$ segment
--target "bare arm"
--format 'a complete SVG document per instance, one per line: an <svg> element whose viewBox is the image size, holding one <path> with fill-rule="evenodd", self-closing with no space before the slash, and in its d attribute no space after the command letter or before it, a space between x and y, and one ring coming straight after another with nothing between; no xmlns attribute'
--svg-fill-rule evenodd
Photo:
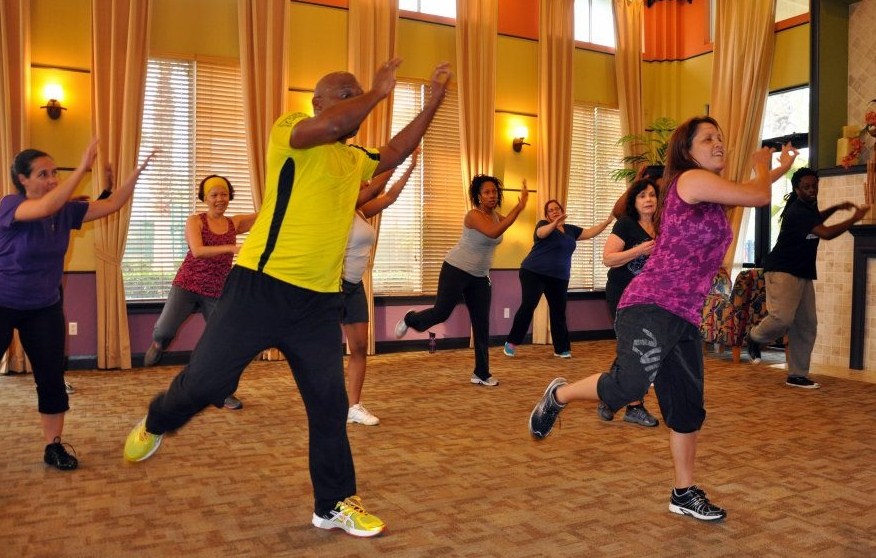
<svg viewBox="0 0 876 558"><path fill-rule="evenodd" d="M357 199L356 207L359 208L380 195L395 170L391 169L375 176L369 181L361 188Z"/></svg>
<svg viewBox="0 0 876 558"><path fill-rule="evenodd" d="M614 220L614 216L611 213L606 219L599 223L589 228L583 230L581 234L577 238L578 241L585 240L592 238L598 235L605 230L608 225Z"/></svg>
<svg viewBox="0 0 876 558"><path fill-rule="evenodd" d="M208 258L230 253L235 255L238 250L237 244L231 244L215 246L205 246L203 242L202 229L202 223L199 215L195 214L188 217L186 223L186 240L193 256L197 258Z"/></svg>
<svg viewBox="0 0 876 558"><path fill-rule="evenodd" d="M603 257L603 264L608 267L619 267L643 255L650 255L653 250L655 241L651 240L644 242L624 251L625 241L615 234L610 234L604 246Z"/></svg>
<svg viewBox="0 0 876 558"><path fill-rule="evenodd" d="M330 144L351 136L358 128L374 107L392 91L395 85L395 72L402 60L398 58L393 58L382 65L375 74L372 88L362 94L344 99L326 108L313 117L301 121L294 128L290 136L290 146L297 149L304 149L320 145Z"/></svg>
<svg viewBox="0 0 876 558"><path fill-rule="evenodd" d="M258 216L258 212L255 213L231 216L237 234L242 234L248 232L251 228Z"/></svg>
<svg viewBox="0 0 876 558"><path fill-rule="evenodd" d="M92 202L89 202L88 209L84 218L84 222L88 222L103 217L119 210L123 205L129 201L133 193L134 188L140 175L155 155L157 151L152 151L146 158L124 182L121 187L113 191L108 198L96 200ZM113 180L112 170L108 167L105 170L110 186Z"/></svg>
<svg viewBox="0 0 876 558"><path fill-rule="evenodd" d="M97 154L97 146L98 142L96 138L91 141L83 155L79 166L70 174L66 180L37 199L26 199L16 209L14 217L15 221L31 221L41 219L55 214L64 206L79 183L92 166Z"/></svg>
<svg viewBox="0 0 876 558"><path fill-rule="evenodd" d="M535 232L536 236L541 239L547 238L553 231L555 231L560 224L564 224L567 216L564 214L559 217L553 221L549 221L549 222L537 228Z"/></svg>
<svg viewBox="0 0 876 558"><path fill-rule="evenodd" d="M813 228L811 232L820 238L826 240L830 240L839 236L848 230L853 225L862 219L870 209L870 205L866 204L859 206L853 206L855 209L853 215L844 221L828 226L821 224Z"/></svg>
<svg viewBox="0 0 876 558"><path fill-rule="evenodd" d="M528 192L525 178L524 178L518 203L506 216L501 216L498 222L494 221L491 217L476 209L470 210L465 217L464 224L466 227L474 229L488 237L493 238L497 238L505 232L515 221L524 208L528 198Z"/></svg>
<svg viewBox="0 0 876 558"><path fill-rule="evenodd" d="M423 136L426 132L446 94L447 87L452 76L449 63L443 62L436 67L431 78L430 96L423 109L407 126L400 131L384 146L380 148L380 162L374 174L376 174L397 166L412 153L415 148L419 145Z"/></svg>
<svg viewBox="0 0 876 558"><path fill-rule="evenodd" d="M771 200L772 174L770 170L772 149L762 148L754 152L753 157L755 176L750 182L738 183L727 180L712 172L702 169L694 169L683 173L678 179L677 193L686 202L690 204L705 202L717 203L730 206L758 207L768 204ZM783 175L792 164L797 152L789 144L783 147L778 176Z"/></svg>
<svg viewBox="0 0 876 558"><path fill-rule="evenodd" d="M362 205L360 209L366 219L378 214L396 201L403 190L417 164L419 148L416 148L412 155L412 160L410 165L398 180L390 188L386 193L375 198ZM391 174L388 170L386 174ZM385 179L388 180L389 176Z"/></svg>

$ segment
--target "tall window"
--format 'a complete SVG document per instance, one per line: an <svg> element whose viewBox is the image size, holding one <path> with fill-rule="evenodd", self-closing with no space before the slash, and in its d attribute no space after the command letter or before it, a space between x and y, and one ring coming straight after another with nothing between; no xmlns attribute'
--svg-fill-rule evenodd
<svg viewBox="0 0 876 558"><path fill-rule="evenodd" d="M615 48L615 26L611 0L575 0L574 7L574 33L576 41L591 43L612 48Z"/></svg>
<svg viewBox="0 0 876 558"><path fill-rule="evenodd" d="M399 0L398 5L400 10L410 11L456 19L456 2L452 0Z"/></svg>
<svg viewBox="0 0 876 558"><path fill-rule="evenodd" d="M235 190L235 198L229 205L227 215L253 212L245 134L240 74L239 67L185 60L155 58L148 61L139 159L157 147L159 154L142 174L135 189L125 254L121 265L127 300L160 300L166 297L175 274L188 249L185 237L185 221L192 213L206 209L197 199L197 184L208 174L219 174L228 178Z"/></svg>
<svg viewBox="0 0 876 558"><path fill-rule="evenodd" d="M466 204L460 164L460 146L458 112L458 96L456 90L449 90L422 143L419 163L398 200L382 213L378 243L373 272L374 292L380 294L434 294L437 290L437 278L446 253L459 240ZM392 134L398 132L420 112L428 95L427 83L398 80L393 97ZM407 161L395 171L389 185L393 183L408 165Z"/></svg>
<svg viewBox="0 0 876 558"><path fill-rule="evenodd" d="M573 121L570 177L566 208L567 222L586 228L607 218L616 201L626 189L626 183L614 181L610 177L611 169L617 168L623 156L623 148L616 143L621 136L620 110L585 104L576 104L574 108ZM605 287L608 269L602 263L603 246L609 232L604 232L595 238L579 242L572 260L572 270L569 287L573 289L601 290Z"/></svg>
<svg viewBox="0 0 876 558"><path fill-rule="evenodd" d="M767 207L747 210L743 224L741 240L742 249L741 260L743 265L749 267L758 267L762 265L762 258L772 249L777 239L780 226L780 215L785 205L785 197L791 190L790 178L797 169L808 165L809 159L808 138L809 122L809 86L770 94L765 108L763 128L761 136L763 143L777 148L782 144L791 141L800 150L793 167L786 175L773 183L771 205ZM778 152L773 155L773 166L778 166Z"/></svg>

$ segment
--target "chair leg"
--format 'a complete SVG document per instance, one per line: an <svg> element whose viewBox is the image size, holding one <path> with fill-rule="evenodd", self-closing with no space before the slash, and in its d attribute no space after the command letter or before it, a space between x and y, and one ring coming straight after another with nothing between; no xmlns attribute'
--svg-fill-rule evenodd
<svg viewBox="0 0 876 558"><path fill-rule="evenodd" d="M735 344L732 348L732 354L733 362L736 363L740 363L741 359L741 347L739 346L735 346Z"/></svg>

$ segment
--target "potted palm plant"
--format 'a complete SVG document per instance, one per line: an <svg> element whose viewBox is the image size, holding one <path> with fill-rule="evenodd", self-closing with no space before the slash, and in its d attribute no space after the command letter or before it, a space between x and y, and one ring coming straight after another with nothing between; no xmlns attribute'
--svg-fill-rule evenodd
<svg viewBox="0 0 876 558"><path fill-rule="evenodd" d="M659 117L646 127L645 134L629 134L620 138L617 143L621 145L631 145L631 154L622 158L623 168L615 169L610 175L613 180L629 182L634 178L641 167L664 167L669 138L678 124L673 119L666 117Z"/></svg>

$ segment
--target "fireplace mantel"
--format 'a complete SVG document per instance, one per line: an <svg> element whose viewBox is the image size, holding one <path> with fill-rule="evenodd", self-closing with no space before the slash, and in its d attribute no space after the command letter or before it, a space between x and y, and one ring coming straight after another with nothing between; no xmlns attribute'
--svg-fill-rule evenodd
<svg viewBox="0 0 876 558"><path fill-rule="evenodd" d="M876 222L852 226L850 232L854 237L853 272L851 319L851 330L849 368L856 370L864 370L864 352L867 294L867 259L876 258Z"/></svg>

